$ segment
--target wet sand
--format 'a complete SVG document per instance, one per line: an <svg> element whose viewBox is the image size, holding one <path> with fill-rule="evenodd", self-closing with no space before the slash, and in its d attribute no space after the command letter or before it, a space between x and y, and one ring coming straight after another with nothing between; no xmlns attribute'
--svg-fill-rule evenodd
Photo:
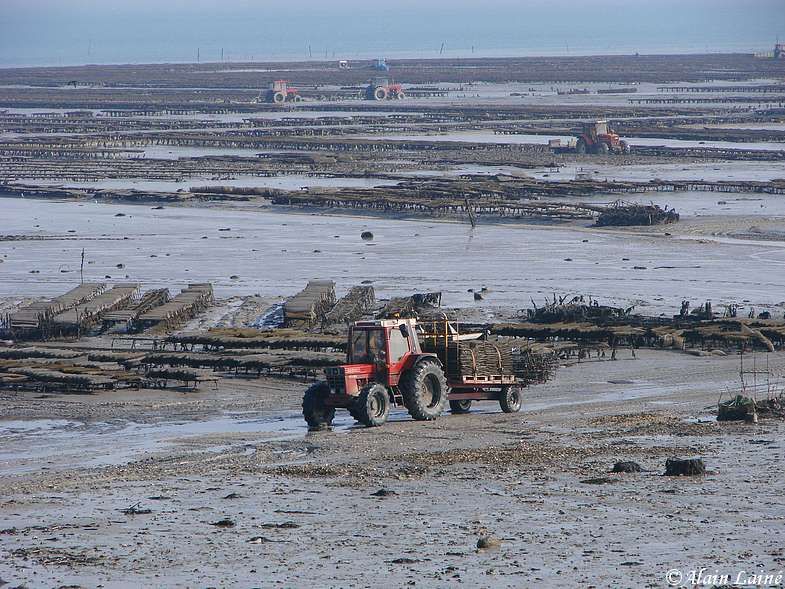
<svg viewBox="0 0 785 589"><path fill-rule="evenodd" d="M554 382L528 390L522 414L504 415L493 402L483 402L469 416L446 416L432 423L413 422L399 410L382 429L355 428L344 413L335 432L307 434L298 412L302 385L287 382L222 380L218 389L185 394L153 392L127 397L118 393L89 397L3 398L2 446L25 445L28 453L49 452L40 471L17 469L3 454L0 513L2 518L0 578L13 584L122 587L159 585L189 587L272 586L442 586L459 582L476 587L567 586L662 587L666 570L705 567L735 574L736 570L776 571L783 567L782 537L782 423L717 424L710 414L720 391L736 378L738 358L698 358L675 353L641 351L635 360L623 355L615 362L594 361L561 370ZM710 474L695 478L663 478L666 457L703 456ZM607 474L616 460L636 460L645 469L641 474ZM477 538L487 533L501 540L500 549L476 551ZM109 465L94 462L111 447L123 450ZM120 511L136 504L150 514L126 515ZM232 528L211 525L226 517L236 523ZM769 359L781 366L785 358L780 352ZM81 459L67 450L81 448Z"/></svg>

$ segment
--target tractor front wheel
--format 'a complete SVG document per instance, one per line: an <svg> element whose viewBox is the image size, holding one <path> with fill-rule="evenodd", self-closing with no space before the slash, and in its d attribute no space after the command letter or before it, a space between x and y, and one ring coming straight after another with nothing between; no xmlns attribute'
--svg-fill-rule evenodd
<svg viewBox="0 0 785 589"><path fill-rule="evenodd" d="M437 362L432 360L425 360L418 363L400 379L400 388L406 408L415 420L432 420L438 417L443 411L447 403L449 390L443 370Z"/></svg>
<svg viewBox="0 0 785 589"><path fill-rule="evenodd" d="M355 400L352 410L352 415L361 423L368 427L375 427L383 425L387 421L390 410L390 401L388 392L385 386L379 383L372 383L364 386L359 395Z"/></svg>
<svg viewBox="0 0 785 589"><path fill-rule="evenodd" d="M520 387L516 386L511 386L504 389L499 400L502 411L506 413L515 413L520 411L522 403L522 392Z"/></svg>
<svg viewBox="0 0 785 589"><path fill-rule="evenodd" d="M388 92L386 88L382 87L377 87L373 93L374 99L378 101L382 101L388 98Z"/></svg>
<svg viewBox="0 0 785 589"><path fill-rule="evenodd" d="M469 412L472 405L472 400L450 400L449 403L451 413L456 414L464 414Z"/></svg>
<svg viewBox="0 0 785 589"><path fill-rule="evenodd" d="M304 418L308 425L310 431L318 431L328 429L331 425L335 415L335 408L327 406L325 402L330 393L330 386L325 382L318 382L309 387L304 394L302 406Z"/></svg>
<svg viewBox="0 0 785 589"><path fill-rule="evenodd" d="M608 155L610 151L610 148L608 144L604 142L600 142L597 146L596 150L598 154L603 155Z"/></svg>

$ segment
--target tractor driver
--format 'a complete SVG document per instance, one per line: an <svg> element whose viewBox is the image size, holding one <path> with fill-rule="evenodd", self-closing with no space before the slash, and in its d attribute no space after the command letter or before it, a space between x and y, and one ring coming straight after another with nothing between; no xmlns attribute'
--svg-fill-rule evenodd
<svg viewBox="0 0 785 589"><path fill-rule="evenodd" d="M384 330L378 329L374 329L369 332L368 351L371 362L386 363L386 346Z"/></svg>

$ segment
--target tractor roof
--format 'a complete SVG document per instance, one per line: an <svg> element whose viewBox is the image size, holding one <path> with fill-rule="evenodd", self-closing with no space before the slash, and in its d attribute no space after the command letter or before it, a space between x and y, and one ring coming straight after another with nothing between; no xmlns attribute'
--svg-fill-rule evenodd
<svg viewBox="0 0 785 589"><path fill-rule="evenodd" d="M416 325L416 319L386 319L382 320L368 320L355 322L355 327L397 327L403 324L407 324L413 327Z"/></svg>

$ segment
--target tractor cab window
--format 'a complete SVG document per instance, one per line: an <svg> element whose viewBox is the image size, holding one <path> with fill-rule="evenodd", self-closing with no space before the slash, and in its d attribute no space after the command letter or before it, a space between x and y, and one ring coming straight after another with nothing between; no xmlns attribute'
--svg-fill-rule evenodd
<svg viewBox="0 0 785 589"><path fill-rule="evenodd" d="M359 329L352 332L351 361L355 363L370 363L379 361L386 362L386 349L385 334L383 329Z"/></svg>
<svg viewBox="0 0 785 589"><path fill-rule="evenodd" d="M363 330L357 330L352 333L351 351L351 362L358 363L367 362L368 352L367 331Z"/></svg>
<svg viewBox="0 0 785 589"><path fill-rule="evenodd" d="M409 344L407 340L399 329L390 329L390 340L389 345L391 358L390 359L391 363L397 363L404 357L409 350Z"/></svg>

